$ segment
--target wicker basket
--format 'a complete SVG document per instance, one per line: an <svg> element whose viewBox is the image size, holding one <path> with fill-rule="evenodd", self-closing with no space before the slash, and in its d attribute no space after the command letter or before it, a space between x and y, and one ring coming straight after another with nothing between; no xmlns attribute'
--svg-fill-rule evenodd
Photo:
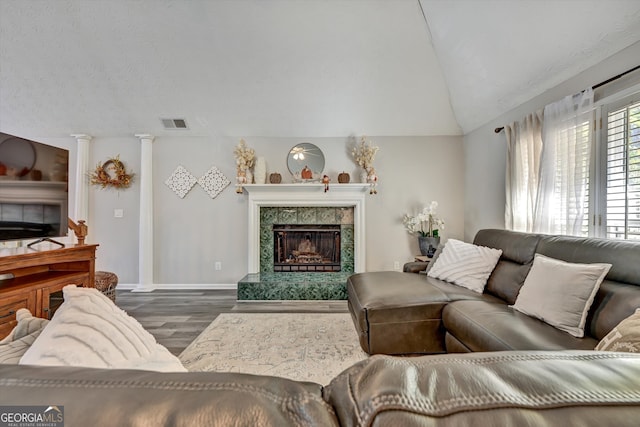
<svg viewBox="0 0 640 427"><path fill-rule="evenodd" d="M101 271L95 271L95 288L102 292L105 296L109 297L115 304L116 298L116 287L118 283L118 279L117 275L111 272Z"/></svg>

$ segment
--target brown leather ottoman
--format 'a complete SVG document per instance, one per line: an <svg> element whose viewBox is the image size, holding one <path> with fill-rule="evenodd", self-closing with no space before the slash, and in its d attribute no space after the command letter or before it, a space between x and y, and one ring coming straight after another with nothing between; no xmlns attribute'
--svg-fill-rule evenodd
<svg viewBox="0 0 640 427"><path fill-rule="evenodd" d="M428 283L425 275L386 271L384 272L361 273L350 276L347 281L348 303L350 312L358 333L362 349L369 354L429 354L445 352L444 331L441 320L443 307L448 303L449 298L445 293Z"/></svg>

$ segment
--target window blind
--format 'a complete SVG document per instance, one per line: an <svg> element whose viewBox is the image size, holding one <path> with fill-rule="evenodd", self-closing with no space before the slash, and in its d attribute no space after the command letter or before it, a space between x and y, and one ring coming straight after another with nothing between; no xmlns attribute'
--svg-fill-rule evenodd
<svg viewBox="0 0 640 427"><path fill-rule="evenodd" d="M611 238L640 240L640 102L636 102L609 112L607 118L606 202L606 237Z"/></svg>

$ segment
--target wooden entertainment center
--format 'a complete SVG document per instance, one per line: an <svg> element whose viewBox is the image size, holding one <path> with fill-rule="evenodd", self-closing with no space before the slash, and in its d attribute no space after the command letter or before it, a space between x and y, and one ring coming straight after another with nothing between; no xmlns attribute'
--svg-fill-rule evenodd
<svg viewBox="0 0 640 427"><path fill-rule="evenodd" d="M5 336L16 326L16 313L19 308L28 308L35 317L51 318L51 295L69 284L86 287L93 287L95 278L95 253L98 245L75 245L70 247L42 250L38 250L25 247L0 250L0 339Z"/></svg>

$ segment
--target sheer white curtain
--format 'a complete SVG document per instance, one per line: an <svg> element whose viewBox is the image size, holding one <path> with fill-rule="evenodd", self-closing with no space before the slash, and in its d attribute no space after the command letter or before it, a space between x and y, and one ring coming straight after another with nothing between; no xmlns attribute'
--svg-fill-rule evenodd
<svg viewBox="0 0 640 427"><path fill-rule="evenodd" d="M507 140L506 185L505 227L511 230L527 232L533 232L535 206L538 188L539 166L542 144L541 128L542 124L542 109L527 116L521 120L505 126L505 133Z"/></svg>
<svg viewBox="0 0 640 427"><path fill-rule="evenodd" d="M561 100L544 107L542 136L543 146L540 161L540 171L533 223L533 232L555 234L588 235L588 207L589 171L592 142L591 121L593 117L593 89L588 89L578 95L568 96Z"/></svg>

